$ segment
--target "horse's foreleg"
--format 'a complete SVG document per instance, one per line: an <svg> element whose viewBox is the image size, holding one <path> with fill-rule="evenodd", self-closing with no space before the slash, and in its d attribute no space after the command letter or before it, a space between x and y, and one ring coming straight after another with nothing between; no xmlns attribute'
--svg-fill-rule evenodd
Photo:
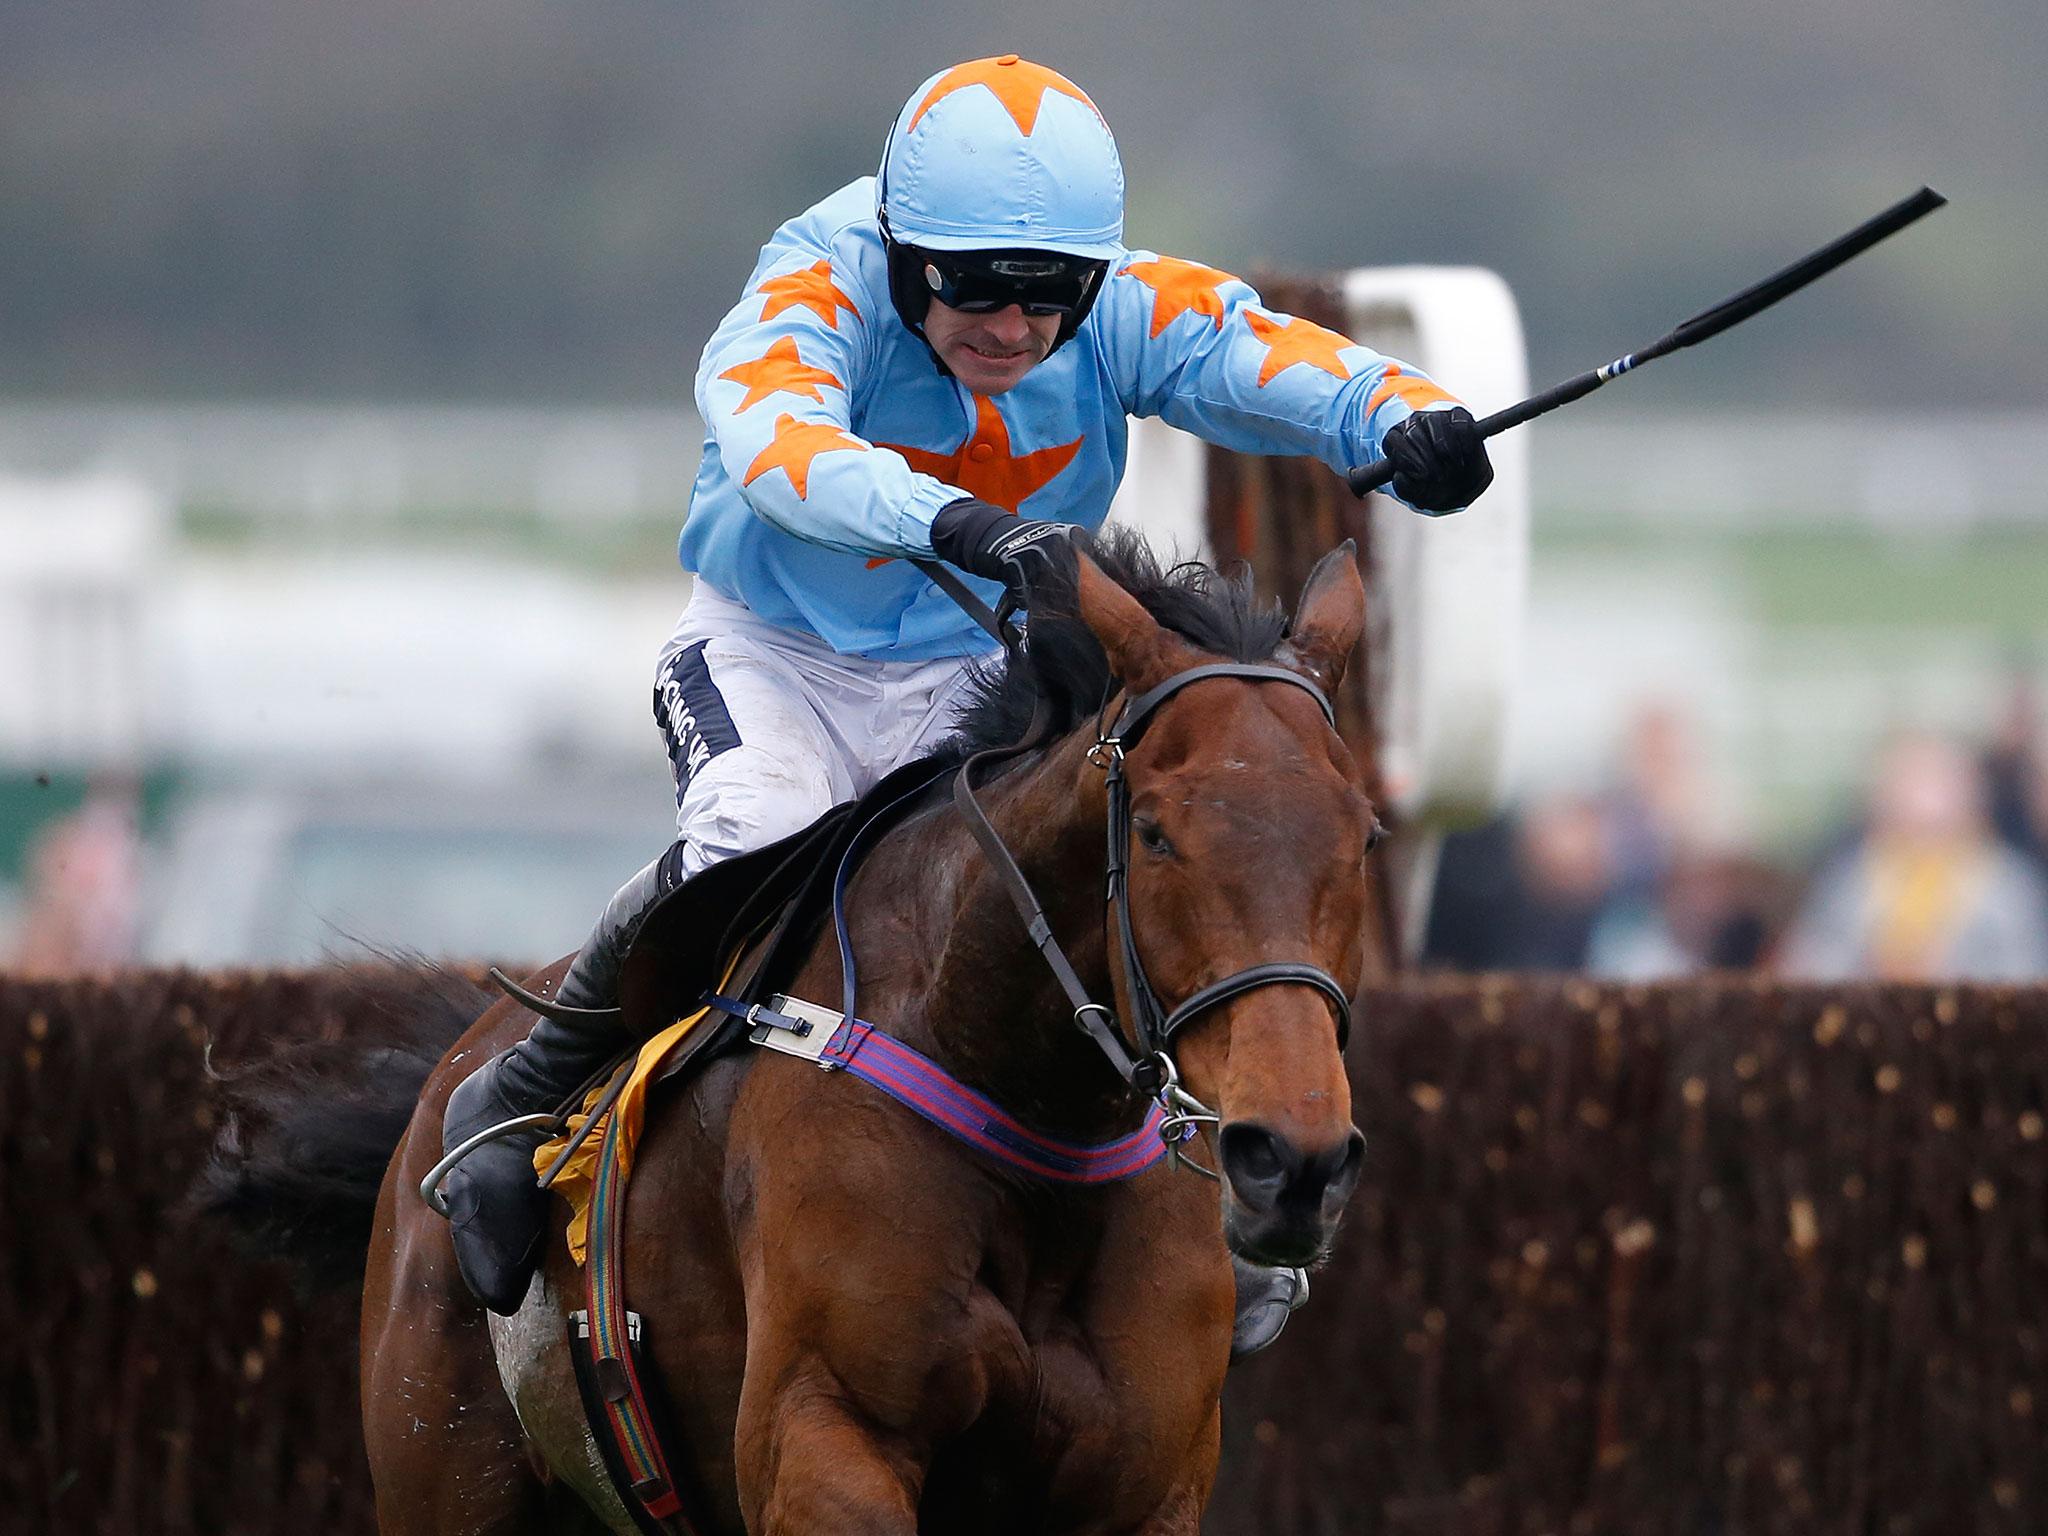
<svg viewBox="0 0 2048 1536"><path fill-rule="evenodd" d="M735 1445L742 1509L751 1536L914 1536L926 1453L864 1418L824 1374L807 1372L767 1386L751 1375L742 1397Z"/></svg>
<svg viewBox="0 0 2048 1536"><path fill-rule="evenodd" d="M1191 1447L1168 1494L1148 1518L1135 1528L1131 1536L1198 1536L1203 1512L1212 1491L1220 1445L1220 1407L1212 1412L1205 1428Z"/></svg>

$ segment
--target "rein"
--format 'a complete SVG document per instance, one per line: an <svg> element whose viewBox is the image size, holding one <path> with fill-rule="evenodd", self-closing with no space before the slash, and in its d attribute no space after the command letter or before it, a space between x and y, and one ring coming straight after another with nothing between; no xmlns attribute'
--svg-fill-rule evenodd
<svg viewBox="0 0 2048 1536"><path fill-rule="evenodd" d="M1110 1006L1093 1000L1054 936L1034 891L973 793L976 770L1048 746L1052 736L1049 702L1041 692L1024 738L1015 744L985 749L964 761L954 781L953 799L1073 1009L1073 1019L1135 1093L1155 1099L1165 1113L1159 1132L1182 1165L1213 1179L1219 1175L1181 1156L1178 1145L1201 1124L1220 1124L1220 1115L1182 1088L1172 1050L1174 1033L1195 1017L1228 1000L1267 985L1307 985L1323 993L1335 1009L1340 1049L1349 1036L1350 999L1344 987L1321 968L1305 961L1271 961L1249 966L1202 987L1169 1009L1163 1006L1147 975L1134 933L1128 880L1132 798L1124 767L1125 756L1165 703L1191 685L1217 678L1290 685L1309 693L1334 730L1334 709L1326 694L1306 677L1283 667L1248 663L1211 663L1185 669L1125 703L1112 728L1099 734L1087 757L1107 774L1107 899L1115 917L1119 952L1136 1031L1128 1040ZM1011 665L1021 660L1022 649L1005 630L1006 611L984 626L1004 642Z"/></svg>

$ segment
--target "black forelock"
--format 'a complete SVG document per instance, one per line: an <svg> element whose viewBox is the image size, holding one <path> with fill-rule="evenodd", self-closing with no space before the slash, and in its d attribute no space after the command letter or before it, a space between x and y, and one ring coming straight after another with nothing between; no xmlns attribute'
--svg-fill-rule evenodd
<svg viewBox="0 0 2048 1536"><path fill-rule="evenodd" d="M992 666L979 673L959 730L943 750L961 755L1021 741L1042 695L1049 703L1052 730L1062 736L1095 717L1118 684L1101 645L1077 613L1077 590L1069 583L1040 582L1033 589L1024 664L1005 668ZM1270 660L1285 636L1288 620L1277 602L1262 604L1255 598L1248 566L1227 575L1192 560L1166 567L1135 530L1114 527L1096 535L1087 548L1096 565L1140 603L1153 618L1200 650L1227 661L1254 662Z"/></svg>

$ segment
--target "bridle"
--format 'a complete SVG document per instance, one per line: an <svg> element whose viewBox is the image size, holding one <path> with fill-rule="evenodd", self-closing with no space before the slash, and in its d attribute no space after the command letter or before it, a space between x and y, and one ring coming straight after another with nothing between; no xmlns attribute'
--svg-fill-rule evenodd
<svg viewBox="0 0 2048 1536"><path fill-rule="evenodd" d="M1220 1124L1220 1115L1182 1088L1172 1049L1174 1034L1192 1019L1230 999L1268 985L1305 985L1320 991L1334 1006L1340 1050L1348 1038L1350 1003L1348 991L1324 969L1305 961L1279 960L1252 965L1202 987L1169 1009L1163 1005L1148 977L1136 942L1131 911L1128 862L1132 831L1131 792L1124 770L1125 756L1167 701L1192 685L1216 678L1290 685L1310 694L1334 730L1334 711L1326 693L1308 678L1283 667L1246 663L1211 663L1188 668L1125 702L1112 727L1099 731L1087 759L1107 774L1107 899L1115 918L1118 948L1134 1025L1134 1039L1127 1039L1110 1007L1092 999L1054 936L1033 890L972 792L976 768L1047 745L1051 716L1043 693L1034 709L1032 725L1021 742L976 753L964 762L954 782L954 800L1024 921L1028 933L1065 993L1076 1021L1133 1091L1158 1101L1167 1114L1160 1131L1180 1164L1213 1179L1219 1175L1179 1155L1179 1145L1202 1124Z"/></svg>

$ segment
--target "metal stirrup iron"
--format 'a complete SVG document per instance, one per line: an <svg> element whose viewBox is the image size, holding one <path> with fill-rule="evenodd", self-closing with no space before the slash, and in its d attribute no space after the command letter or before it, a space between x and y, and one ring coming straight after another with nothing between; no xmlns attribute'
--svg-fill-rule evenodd
<svg viewBox="0 0 2048 1536"><path fill-rule="evenodd" d="M452 1170L464 1159L480 1147L498 1139L535 1129L561 1130L565 1123L563 1116L547 1113L536 1113L516 1117L486 1128L465 1140L442 1156L422 1179L419 1188L420 1198L434 1211L445 1218L451 1216L450 1204L439 1188Z"/></svg>

